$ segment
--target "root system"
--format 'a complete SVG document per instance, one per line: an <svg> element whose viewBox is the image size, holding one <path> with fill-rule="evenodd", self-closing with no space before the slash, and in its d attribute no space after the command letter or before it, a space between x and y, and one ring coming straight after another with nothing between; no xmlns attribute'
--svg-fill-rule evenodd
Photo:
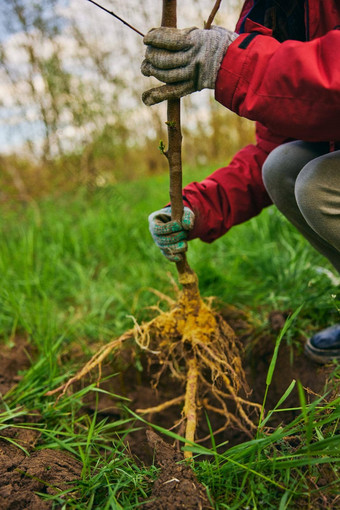
<svg viewBox="0 0 340 510"><path fill-rule="evenodd" d="M196 439L195 432L203 410L225 417L224 423L219 432L231 426L241 429L250 436L255 425L253 420L260 405L248 400L249 392L241 362L239 343L234 332L218 313L214 312L209 301L205 302L195 293L185 290L179 293L177 301L172 301L169 311L161 311L153 320L139 325L136 321L134 328L105 346L73 377L64 385L48 393L50 395L60 391L59 399L67 390L71 384L79 380L96 367L100 368L103 361L112 352L119 353L123 349L134 349L138 348L146 353L149 365L156 365L161 368L152 376L152 383L156 388L163 376L170 376L179 387L179 396L152 408L137 409L136 412L145 416L161 412L170 407L183 402L182 414L173 426L182 430L185 426L185 437L188 444L205 438ZM185 451L187 458L192 455L190 451Z"/></svg>

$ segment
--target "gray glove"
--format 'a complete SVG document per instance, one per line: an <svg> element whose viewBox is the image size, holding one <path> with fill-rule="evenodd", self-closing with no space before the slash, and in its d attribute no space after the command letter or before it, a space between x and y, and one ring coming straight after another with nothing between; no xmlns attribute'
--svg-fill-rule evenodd
<svg viewBox="0 0 340 510"><path fill-rule="evenodd" d="M171 98L179 98L193 92L207 88L214 89L219 69L224 56L230 44L237 38L238 34L214 25L210 30L193 27L184 29L168 28L164 27L151 29L144 38L144 42L147 46L145 57L141 67L142 73L146 76L153 76L167 85L155 88L145 91L142 97L144 103L149 106Z"/></svg>
<svg viewBox="0 0 340 510"><path fill-rule="evenodd" d="M171 221L171 206L166 207L149 215L149 228L152 236L156 244L161 250L164 256L169 260L175 262L182 260L182 253L187 250L187 243L188 231L192 230L194 225L195 216L192 210L185 206L181 222L175 221Z"/></svg>

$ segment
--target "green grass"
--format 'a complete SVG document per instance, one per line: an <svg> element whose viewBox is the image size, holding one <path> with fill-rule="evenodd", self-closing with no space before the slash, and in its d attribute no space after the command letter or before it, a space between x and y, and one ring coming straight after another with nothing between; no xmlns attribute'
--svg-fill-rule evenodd
<svg viewBox="0 0 340 510"><path fill-rule="evenodd" d="M0 213L0 337L2 342L11 346L16 335L25 335L36 349L34 361L17 388L6 397L0 417L0 431L31 410L40 411L40 424L24 425L39 428L42 434L39 448L65 449L81 460L84 468L76 499L73 493L54 496L57 507L80 509L137 508L150 494L150 480L155 478L157 469L138 466L127 453L123 441L127 426L138 427L139 423L128 413L120 421L109 422L95 415L89 416L82 411L82 402L86 393L100 391L92 386L64 398L53 407L53 399L44 397L46 391L57 386L76 369L71 360L61 363L60 356L76 345L80 346L87 360L93 347L121 334L132 325L131 314L140 321L151 316L148 307L158 302L150 287L169 294L174 294L168 272L175 276L174 266L163 258L153 244L147 227L147 215L168 201L168 176L159 176L95 191L89 196L84 190L44 200L26 207L14 208L3 207ZM189 260L199 277L201 293L205 296L215 295L219 302L231 304L245 310L257 328L264 329L269 311L276 309L295 311L302 305L301 311L281 341L291 341L296 331L308 333L339 319L339 298L336 283L329 275L332 269L272 207L258 217L231 230L227 235L209 246L197 240L190 243ZM220 453L222 448L207 451L197 445L193 446L194 453L206 455L205 460L197 460L195 468L218 509L275 508L295 508L296 501L312 499L308 478L317 479L320 466L325 464L333 471L339 452L335 437L339 416L339 400L307 402L300 386L300 414L292 423L266 436L261 426L256 439ZM187 170L186 180L199 179L204 175ZM299 437L299 447L291 447L289 437ZM273 412L282 412L284 397Z"/></svg>

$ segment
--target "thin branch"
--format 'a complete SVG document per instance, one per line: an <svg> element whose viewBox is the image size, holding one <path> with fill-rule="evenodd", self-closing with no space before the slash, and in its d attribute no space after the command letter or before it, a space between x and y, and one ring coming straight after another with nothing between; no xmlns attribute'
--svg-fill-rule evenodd
<svg viewBox="0 0 340 510"><path fill-rule="evenodd" d="M144 37L144 34L123 19L113 12L108 10L104 7L92 0L87 0L91 3L95 5L101 9L114 17L130 28L143 37Z"/></svg>
<svg viewBox="0 0 340 510"><path fill-rule="evenodd" d="M210 29L213 21L220 6L222 0L216 0L215 4L211 12L207 21L204 25L205 30L206 29Z"/></svg>

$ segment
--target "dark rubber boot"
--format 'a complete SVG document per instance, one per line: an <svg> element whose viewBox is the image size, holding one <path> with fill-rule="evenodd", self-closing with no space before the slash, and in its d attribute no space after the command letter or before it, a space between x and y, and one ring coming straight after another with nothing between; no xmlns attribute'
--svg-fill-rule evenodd
<svg viewBox="0 0 340 510"><path fill-rule="evenodd" d="M319 363L325 364L334 360L340 361L340 324L335 325L317 333L307 340L305 347L305 354L311 359Z"/></svg>

